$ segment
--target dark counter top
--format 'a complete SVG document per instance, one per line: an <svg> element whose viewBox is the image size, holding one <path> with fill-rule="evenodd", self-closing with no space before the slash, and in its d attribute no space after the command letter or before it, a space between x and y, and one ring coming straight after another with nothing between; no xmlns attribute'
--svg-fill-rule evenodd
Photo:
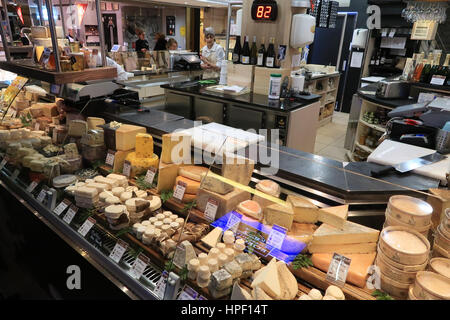
<svg viewBox="0 0 450 320"><path fill-rule="evenodd" d="M414 190L426 191L430 188L436 188L440 185L438 180L411 173L401 176L395 173L387 175L381 180L370 178L370 170L377 167L377 164L362 162L347 163L325 158L320 156L280 146L279 159L279 169L275 176L301 185L321 193L325 193L350 202L382 201L386 202L392 194L407 194L414 195ZM109 120L130 123L145 126L148 132L157 136L179 129L187 129L194 126L194 121L162 111L151 109L150 112L139 113L135 111L129 111L121 114L106 112L102 115ZM263 146L259 148L268 148ZM258 165L258 169L262 168Z"/></svg>
<svg viewBox="0 0 450 320"><path fill-rule="evenodd" d="M416 101L417 100L408 98L409 99L389 99L379 98L375 96L377 85L378 84L374 83L361 88L357 90L357 92L359 96L368 101L371 102L389 107L394 108L405 105L416 103ZM369 94L365 92L369 92L374 94Z"/></svg>
<svg viewBox="0 0 450 320"><path fill-rule="evenodd" d="M177 83L175 84L171 84L161 85L162 88L188 94L219 99L229 102L249 105L271 110L282 112L288 112L305 106L318 101L321 97L314 98L310 100L304 100L299 102L286 99L283 101L269 99L267 95L265 95L250 93L239 95L231 95L223 93L215 92L206 89L207 86L189 83Z"/></svg>

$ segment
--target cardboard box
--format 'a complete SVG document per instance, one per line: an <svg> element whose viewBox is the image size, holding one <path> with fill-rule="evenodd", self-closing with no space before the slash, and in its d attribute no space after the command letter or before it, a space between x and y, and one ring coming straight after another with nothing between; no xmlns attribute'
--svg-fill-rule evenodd
<svg viewBox="0 0 450 320"><path fill-rule="evenodd" d="M290 82L291 69L275 68L255 67L254 75L253 92L258 94L267 95L269 94L270 74L281 74L283 82L284 76L288 76Z"/></svg>

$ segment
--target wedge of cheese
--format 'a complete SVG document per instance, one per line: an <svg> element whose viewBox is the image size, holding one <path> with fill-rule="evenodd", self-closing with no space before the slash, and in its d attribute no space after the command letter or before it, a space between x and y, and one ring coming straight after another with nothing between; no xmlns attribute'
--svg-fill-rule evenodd
<svg viewBox="0 0 450 320"><path fill-rule="evenodd" d="M308 247L308 251L311 253L336 253L345 255L348 254L358 254L371 253L376 252L377 242L361 243L339 244L315 244L313 239L313 241Z"/></svg>
<svg viewBox="0 0 450 320"><path fill-rule="evenodd" d="M97 126L103 125L105 124L105 120L102 118L92 117L88 117L87 120L88 130L96 130L101 129Z"/></svg>
<svg viewBox="0 0 450 320"><path fill-rule="evenodd" d="M251 285L252 288L260 288L272 298L275 299L281 297L281 290L279 277L278 273L278 269L275 258L273 258L264 269L264 271L258 274L258 275L253 281Z"/></svg>
<svg viewBox="0 0 450 320"><path fill-rule="evenodd" d="M201 239L201 242L210 248L214 248L216 246L220 239L222 235L223 229L219 227L217 227L214 229Z"/></svg>
<svg viewBox="0 0 450 320"><path fill-rule="evenodd" d="M252 296L253 300L274 300L268 295L267 295L263 289L259 287L255 287L252 291Z"/></svg>
<svg viewBox="0 0 450 320"><path fill-rule="evenodd" d="M171 133L169 134L164 134L162 137L162 146L161 161L165 163L175 163L179 164L182 163L186 164L191 162L191 135L184 133Z"/></svg>
<svg viewBox="0 0 450 320"><path fill-rule="evenodd" d="M132 152L132 150L128 151L116 151L114 155L113 172L118 172L122 173L123 172L123 168L124 162L128 154Z"/></svg>
<svg viewBox="0 0 450 320"><path fill-rule="evenodd" d="M375 252L367 254L345 254L351 261L346 280L347 283L353 284L361 288L365 288L368 274L367 273L369 266L373 265L375 259L376 253ZM313 263L315 267L325 272L327 272L333 257L333 253L314 253L311 258Z"/></svg>
<svg viewBox="0 0 450 320"><path fill-rule="evenodd" d="M134 149L136 144L136 135L139 133L146 133L146 128L138 126L123 124L115 131L116 150L124 151L128 151Z"/></svg>
<svg viewBox="0 0 450 320"><path fill-rule="evenodd" d="M340 205L342 206L337 206L320 209L318 215L318 220L321 222L326 223L337 228L342 229L346 220L347 220L348 212L348 205Z"/></svg>
<svg viewBox="0 0 450 320"><path fill-rule="evenodd" d="M279 261L276 263L277 267L279 280L280 282L281 294L278 298L282 300L293 300L296 296L298 292L298 286L297 281L294 275L288 269L284 261Z"/></svg>
<svg viewBox="0 0 450 320"><path fill-rule="evenodd" d="M369 243L377 243L380 231L358 224L346 220L342 228L342 229L334 227L330 225L324 223L315 231L313 235L313 239L312 243L316 245L323 244L331 244L335 245L342 244Z"/></svg>
<svg viewBox="0 0 450 320"><path fill-rule="evenodd" d="M253 300L253 299L250 293L249 293L239 285L237 281L236 281L233 286L233 288L231 296L231 300Z"/></svg>
<svg viewBox="0 0 450 320"><path fill-rule="evenodd" d="M165 191L173 189L174 185L175 185L175 181L178 175L178 170L180 166L181 165L175 164L170 164L162 162L160 162L159 166L157 182L157 192Z"/></svg>
<svg viewBox="0 0 450 320"><path fill-rule="evenodd" d="M288 195L287 202L291 204L293 209L294 215L294 221L301 223L316 223L318 220L318 207L316 206L308 200L302 197L292 195Z"/></svg>
<svg viewBox="0 0 450 320"><path fill-rule="evenodd" d="M224 157L224 162L222 165L222 176L236 182L247 186L249 184L254 168L254 161L247 159L229 155Z"/></svg>
<svg viewBox="0 0 450 320"><path fill-rule="evenodd" d="M249 192L236 188L233 191L223 195L203 189L199 189L197 194L196 203L198 209L203 212L205 211L208 200L211 198L215 200L219 203L218 208L216 214L216 219L221 217L235 209L238 205L240 203L246 200L249 200L251 196Z"/></svg>
<svg viewBox="0 0 450 320"><path fill-rule="evenodd" d="M179 168L179 175L192 180L199 182L202 180L202 175L209 173L209 169L205 167L188 165Z"/></svg>
<svg viewBox="0 0 450 320"><path fill-rule="evenodd" d="M264 218L266 223L272 225L276 224L285 228L289 230L291 229L294 218L294 213L293 208L289 205L286 206L278 204L271 204L264 209Z"/></svg>
<svg viewBox="0 0 450 320"><path fill-rule="evenodd" d="M183 176L177 176L175 180L175 186L180 182L182 182L186 184L185 194L186 193L193 194L195 195L199 189L200 185L200 182L187 178Z"/></svg>

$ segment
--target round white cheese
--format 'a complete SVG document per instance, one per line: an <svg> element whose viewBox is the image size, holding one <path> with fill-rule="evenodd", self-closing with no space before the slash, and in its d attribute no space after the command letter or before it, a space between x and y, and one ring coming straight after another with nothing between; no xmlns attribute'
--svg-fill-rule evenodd
<svg viewBox="0 0 450 320"><path fill-rule="evenodd" d="M162 222L165 218L166 217L162 214L157 214L155 217L160 221Z"/></svg>
<svg viewBox="0 0 450 320"><path fill-rule="evenodd" d="M173 214L169 216L169 220L170 218L174 223L178 217L178 215L174 214Z"/></svg>
<svg viewBox="0 0 450 320"><path fill-rule="evenodd" d="M228 262L228 256L226 254L222 253L220 254L219 254L218 258L219 266L221 267Z"/></svg>
<svg viewBox="0 0 450 320"><path fill-rule="evenodd" d="M325 293L325 296L331 296L337 299L338 300L345 300L345 296L341 289L339 287L332 285L328 287Z"/></svg>
<svg viewBox="0 0 450 320"><path fill-rule="evenodd" d="M164 224L171 225L169 224L173 221L169 218L164 218L163 221Z"/></svg>
<svg viewBox="0 0 450 320"><path fill-rule="evenodd" d="M120 199L123 203L124 202L132 198L132 192L124 192L120 195Z"/></svg>
<svg viewBox="0 0 450 320"><path fill-rule="evenodd" d="M112 188L111 192L112 192L114 196L119 197L120 197L121 194L125 192L125 189L122 187L115 187L113 188Z"/></svg>
<svg viewBox="0 0 450 320"><path fill-rule="evenodd" d="M223 243L217 243L216 248L219 249L219 250L222 254L226 248L226 245Z"/></svg>
<svg viewBox="0 0 450 320"><path fill-rule="evenodd" d="M108 218L113 219L118 219L122 213L124 213L126 209L125 206L121 205L111 205L105 208L105 214Z"/></svg>
<svg viewBox="0 0 450 320"><path fill-rule="evenodd" d="M310 296L306 294L302 294L298 299L299 300L313 300Z"/></svg>
<svg viewBox="0 0 450 320"><path fill-rule="evenodd" d="M324 296L322 300L339 300L337 299L333 296L325 295L327 296Z"/></svg>
<svg viewBox="0 0 450 320"><path fill-rule="evenodd" d="M162 203L160 197L156 196L152 196L151 199L147 199L150 201L150 211L155 211L162 207Z"/></svg>
<svg viewBox="0 0 450 320"><path fill-rule="evenodd" d="M153 224L155 228L160 229L162 228L163 224L163 222L161 221L157 221Z"/></svg>
<svg viewBox="0 0 450 320"><path fill-rule="evenodd" d="M219 269L217 268L219 268L217 259L213 258L209 258L211 259L208 259L208 266L211 273L213 273Z"/></svg>
<svg viewBox="0 0 450 320"><path fill-rule="evenodd" d="M99 200L103 202L106 202L106 199L112 196L113 196L111 192L107 191L104 191L99 194Z"/></svg>
<svg viewBox="0 0 450 320"><path fill-rule="evenodd" d="M121 203L120 199L114 196L111 197L111 196L105 199L105 203L110 205L115 204L119 204Z"/></svg>
<svg viewBox="0 0 450 320"><path fill-rule="evenodd" d="M141 224L147 227L151 224L150 223L147 219L146 221L142 221Z"/></svg>
<svg viewBox="0 0 450 320"><path fill-rule="evenodd" d="M142 238L142 234L145 232L146 228L146 227L141 225L141 226L138 227L137 232L137 238L140 239Z"/></svg>
<svg viewBox="0 0 450 320"><path fill-rule="evenodd" d="M235 251L233 249L227 248L224 250L224 254L228 257L227 261L229 262L233 260L234 259Z"/></svg>
<svg viewBox="0 0 450 320"><path fill-rule="evenodd" d="M170 227L175 231L177 230L181 227L179 223L175 222L171 222L173 223L170 223Z"/></svg>
<svg viewBox="0 0 450 320"><path fill-rule="evenodd" d="M188 270L197 272L200 266L200 261L198 259L194 258L192 259L188 262Z"/></svg>
<svg viewBox="0 0 450 320"><path fill-rule="evenodd" d="M207 264L206 265L202 265L200 261L200 267L199 267L197 272L199 277L205 279L209 279L209 278L211 274L210 270Z"/></svg>
<svg viewBox="0 0 450 320"><path fill-rule="evenodd" d="M134 225L133 223L132 229L135 234L137 234L137 229L141 226L143 225L140 223L135 223Z"/></svg>
<svg viewBox="0 0 450 320"><path fill-rule="evenodd" d="M200 260L200 265L205 266L203 265L207 265L207 263L208 255L205 253L200 253L198 256L199 262ZM209 272L209 269L208 270Z"/></svg>
<svg viewBox="0 0 450 320"><path fill-rule="evenodd" d="M309 293L308 294L311 298L313 300L322 300L323 297L320 291L316 289L311 289Z"/></svg>
<svg viewBox="0 0 450 320"><path fill-rule="evenodd" d="M170 211L163 211L162 215L163 214L165 217L169 217L174 214Z"/></svg>
<svg viewBox="0 0 450 320"><path fill-rule="evenodd" d="M151 223L149 224L153 224L157 221L159 220L155 217L151 217L147 220Z"/></svg>
<svg viewBox="0 0 450 320"><path fill-rule="evenodd" d="M180 224L181 225L185 224L184 223L184 219L182 218L178 218L174 221Z"/></svg>
<svg viewBox="0 0 450 320"><path fill-rule="evenodd" d="M125 188L126 193L127 192L131 192L130 193L133 191L135 192L139 190L138 187L134 186L129 186Z"/></svg>

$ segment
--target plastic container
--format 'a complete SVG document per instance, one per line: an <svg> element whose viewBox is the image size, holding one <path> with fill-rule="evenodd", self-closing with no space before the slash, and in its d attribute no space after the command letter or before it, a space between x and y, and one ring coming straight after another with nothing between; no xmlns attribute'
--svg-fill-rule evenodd
<svg viewBox="0 0 450 320"><path fill-rule="evenodd" d="M276 100L280 98L281 84L281 74L272 74L270 75L269 92L269 99L273 99Z"/></svg>

